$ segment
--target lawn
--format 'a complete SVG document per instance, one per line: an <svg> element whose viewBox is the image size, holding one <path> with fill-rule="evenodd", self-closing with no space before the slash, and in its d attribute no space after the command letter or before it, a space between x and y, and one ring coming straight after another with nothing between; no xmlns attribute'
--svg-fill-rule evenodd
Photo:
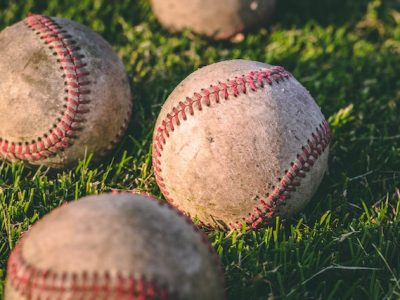
<svg viewBox="0 0 400 300"><path fill-rule="evenodd" d="M134 99L134 112L128 133L112 157L100 164L91 164L89 156L74 169L56 173L45 168L29 169L18 163L11 164L4 162L0 164L0 295L2 294L8 256L22 232L44 215L61 204L89 194L97 194L116 189L135 189L161 195L154 178L151 163L151 139L154 123L163 101L180 81L197 68L217 61L235 58L243 58L284 66L311 92L331 125L333 133L329 163L329 171L317 193L303 213L290 220L277 220L273 226L246 233L228 235L222 232L210 232L209 236L224 265L228 299L400 299L400 17L399 2L395 0L279 0L278 11L271 26L246 35L242 42L212 42L187 32L173 35L162 29L151 12L148 1L136 0L107 1L103 0L40 1L0 0L0 29L23 19L29 11L71 19L89 26L107 39L122 58L131 83Z"/></svg>

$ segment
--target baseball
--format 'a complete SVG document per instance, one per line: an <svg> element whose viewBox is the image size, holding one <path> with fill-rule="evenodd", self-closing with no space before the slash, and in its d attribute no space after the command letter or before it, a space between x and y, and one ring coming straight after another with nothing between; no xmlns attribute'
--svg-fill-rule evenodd
<svg viewBox="0 0 400 300"><path fill-rule="evenodd" d="M253 61L239 60L232 60L213 64L200 69L191 74L176 87L164 104L157 120L153 137L153 165L157 182L166 199L173 205L191 217L196 217L206 226L239 229L245 222L248 228L255 228L278 215L287 218L299 212L311 198L321 181L327 167L329 145L331 137L329 126L317 105L307 90L284 68Z"/></svg>
<svg viewBox="0 0 400 300"><path fill-rule="evenodd" d="M228 39L237 33L263 25L270 21L275 7L275 0L223 0L219 1L211 0L152 0L151 2L154 13L162 25L174 32L189 28L194 32L200 34L216 39Z"/></svg>
<svg viewBox="0 0 400 300"><path fill-rule="evenodd" d="M122 63L109 44L96 33L84 26L69 20L39 15L30 15L24 20L3 30L0 34L0 111L2 117L0 121L0 157L9 160L20 160L32 165L44 165L56 168L63 168L74 164L88 153L93 153L95 161L110 152L123 134L129 122L132 104L129 85Z"/></svg>
<svg viewBox="0 0 400 300"><path fill-rule="evenodd" d="M144 299L181 299L216 300L224 298L223 281L218 258L208 241L189 220L170 207L151 200L148 196L126 194L108 194L87 197L54 210L39 221L22 237L12 252L8 262L5 300L30 299L79 299L83 300L96 299Z"/></svg>

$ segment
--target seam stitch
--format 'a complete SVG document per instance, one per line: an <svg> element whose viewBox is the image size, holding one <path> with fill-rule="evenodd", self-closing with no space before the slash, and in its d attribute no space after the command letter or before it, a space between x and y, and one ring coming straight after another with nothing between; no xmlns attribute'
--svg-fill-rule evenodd
<svg viewBox="0 0 400 300"><path fill-rule="evenodd" d="M26 232L22 237L12 252L9 259L7 268L8 272L8 277L13 288L24 296L31 298L33 293L37 291L40 296L45 293L55 294L59 297L65 293L72 292L74 297L79 295L82 300L95 298L95 296L100 296L107 300L110 296L129 297L125 299L158 300L177 299L177 291L172 291L164 284L142 277L138 279L133 275L123 276L119 271L113 279L109 272L99 273L93 273L83 272L79 274L63 272L62 274L56 273L50 270L44 270L38 269L30 264L23 258L22 251L23 244L30 232ZM138 194L156 203L161 206L171 210L184 219L187 224L192 227L193 231L198 234L212 256L218 270L222 285L224 286L224 274L221 262L219 257L205 233L200 230L192 221L189 217L185 215L168 203L159 201L148 193L128 192L114 189L111 194Z"/></svg>
<svg viewBox="0 0 400 300"><path fill-rule="evenodd" d="M0 154L4 157L11 159L17 158L22 160L35 161L45 158L69 147L72 145L72 140L77 138L77 133L81 128L81 124L86 120L82 117L89 112L87 105L91 102L87 97L91 92L89 88L91 83L88 79L90 73L87 69L87 64L83 62L84 57L81 53L80 48L74 40L72 36L51 18L41 15L29 14L25 21L25 25L35 33L53 53L56 57L63 74L65 89L65 98L64 111L61 112L61 117L57 118L57 123L46 133L31 142L11 142L0 137Z"/></svg>
<svg viewBox="0 0 400 300"><path fill-rule="evenodd" d="M204 105L209 106L212 104L218 105L221 101L228 101L232 96L235 97L262 89L267 85L278 84L282 81L291 79L292 75L282 67L278 66L274 66L250 72L245 75L238 76L233 79L213 85L208 88L201 89L201 92L194 92L193 97L186 97L184 102L180 101L167 115L156 130L153 140L152 154L153 162L153 167L156 181L163 195L172 205L177 205L167 190L162 173L161 158L164 145L172 132L174 132L176 126L180 126L181 122L187 120L188 114L193 116L196 107L200 113ZM300 183L295 180L299 177L304 177L319 156L325 149L330 142L331 136L328 122L324 121L319 126L307 142L307 146L302 147L304 157L300 154L297 155L297 160L291 163L291 168L285 172L284 178L278 178L278 183L271 194L267 196L267 200L260 199L259 204L253 209L254 213L249 213L249 217L243 219L253 230L264 220L274 217L278 207L290 198L290 194L295 191L295 186ZM238 223L228 225L233 229L238 229L242 226ZM206 226L210 224L202 224Z"/></svg>
<svg viewBox="0 0 400 300"><path fill-rule="evenodd" d="M328 122L324 120L307 141L307 144L301 148L302 151L296 155L296 159L290 163L290 168L283 173L285 173L283 177L278 179L278 183L272 187L272 192L267 195L266 199L260 199L258 205L253 208L253 212L248 214L248 218L243 218L243 220L251 229L255 229L265 220L274 218L281 205L285 205L286 200L290 199L292 193L296 191L296 187L301 186L301 179L305 177L307 172L309 172L317 160L325 150L330 143L331 139L331 132ZM232 229L241 229L242 225L239 221L233 224L229 224Z"/></svg>
<svg viewBox="0 0 400 300"><path fill-rule="evenodd" d="M26 262L22 254L22 248L24 240L28 235L26 233L11 254L8 265L8 276L11 284L16 291L30 299L34 296L39 297L52 295L51 299L57 299L67 293L71 293L73 297L79 297L79 299L93 299L97 296L103 299L111 299L112 296L123 297L131 296L126 299L155 299L164 300L169 299L170 295L166 287L162 287L154 281L142 277L138 279L133 275L125 276L119 272L113 279L109 272L100 273L96 272L90 274L86 272L79 273L71 273L63 272L62 274L56 273L50 270L41 270Z"/></svg>

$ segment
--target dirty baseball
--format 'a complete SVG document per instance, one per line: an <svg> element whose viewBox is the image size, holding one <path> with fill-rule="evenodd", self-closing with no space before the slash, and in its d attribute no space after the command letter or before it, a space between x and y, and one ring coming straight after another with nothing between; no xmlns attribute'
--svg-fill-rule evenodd
<svg viewBox="0 0 400 300"><path fill-rule="evenodd" d="M326 170L330 137L330 130L328 124L314 100L305 88L284 68L247 60L231 60L210 65L195 71L179 84L167 99L158 117L153 137L153 163L157 182L166 199L189 216L198 218L204 225L226 229L232 228L237 229L246 224L248 228L254 228L266 223L278 215L289 218L302 210L316 191Z"/></svg>
<svg viewBox="0 0 400 300"><path fill-rule="evenodd" d="M192 223L172 208L146 196L126 194L108 194L87 197L56 209L35 224L29 231L25 233L13 251L8 262L8 267L5 300L38 299L184 299L201 299L219 300L224 298L223 280L219 265L219 258L214 252L206 236L199 233Z"/></svg>
<svg viewBox="0 0 400 300"><path fill-rule="evenodd" d="M275 0L223 0L219 1L209 0L152 0L151 2L154 13L158 19L165 27L174 32L189 29L196 33L210 37L218 40L231 38L236 34L247 30L266 25L272 18L275 6Z"/></svg>
<svg viewBox="0 0 400 300"><path fill-rule="evenodd" d="M97 34L88 28L72 21L58 18L31 14L24 20L3 30L0 34L0 44L8 47L0 47L0 113L2 117L0 123L0 157L9 160L20 160L32 165L44 165L56 168L63 168L74 165L87 154L93 153L95 161L109 153L122 136L129 122L131 109L130 89L122 63L109 44Z"/></svg>

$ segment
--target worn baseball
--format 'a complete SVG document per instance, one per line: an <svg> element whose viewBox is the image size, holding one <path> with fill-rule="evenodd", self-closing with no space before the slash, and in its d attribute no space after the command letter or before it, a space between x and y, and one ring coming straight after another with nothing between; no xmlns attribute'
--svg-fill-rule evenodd
<svg viewBox="0 0 400 300"><path fill-rule="evenodd" d="M174 32L188 28L194 32L200 34L216 39L227 39L240 32L267 24L272 17L275 5L275 0L173 0L152 0L151 2L154 13L162 25Z"/></svg>
<svg viewBox="0 0 400 300"><path fill-rule="evenodd" d="M329 126L317 105L307 90L284 68L247 60L231 60L210 65L200 69L190 75L177 86L168 98L162 108L157 121L153 137L153 165L157 182L166 199L175 206L189 216L195 217L205 225L224 229L233 228L241 228L243 223L247 223L247 228L254 228L278 215L287 218L299 212L311 198L321 181L327 167L329 142L331 138Z"/></svg>
<svg viewBox="0 0 400 300"><path fill-rule="evenodd" d="M189 220L170 207L144 195L125 194L108 194L87 197L54 210L33 226L20 240L9 258L6 285L5 300L39 299L122 300L134 299L149 300L174 299L201 300L206 299L215 300L224 299L223 281L218 257L214 252L206 236L200 233Z"/></svg>
<svg viewBox="0 0 400 300"><path fill-rule="evenodd" d="M131 105L130 87L121 61L108 43L89 28L69 20L39 15L30 15L24 20L0 32L0 113L2 117L0 121L0 157L9 160L20 160L32 165L44 165L56 168L63 168L74 164L80 159L84 158L85 154L93 153L95 161L110 152L122 136L130 119Z"/></svg>

